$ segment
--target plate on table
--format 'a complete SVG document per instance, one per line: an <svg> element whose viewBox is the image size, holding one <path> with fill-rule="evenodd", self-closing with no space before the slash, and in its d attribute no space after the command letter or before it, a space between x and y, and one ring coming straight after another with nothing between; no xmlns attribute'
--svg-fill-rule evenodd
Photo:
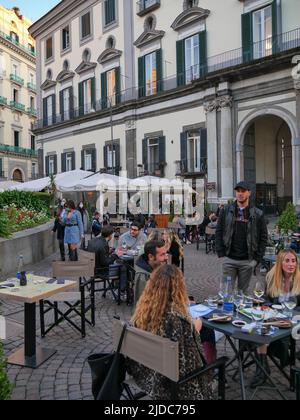
<svg viewBox="0 0 300 420"><path fill-rule="evenodd" d="M276 327L280 329L289 329L293 327L293 323L289 320L286 320L278 318L271 318L264 322L264 324L270 325Z"/></svg>
<svg viewBox="0 0 300 420"><path fill-rule="evenodd" d="M213 316L208 320L210 321L220 323L228 323L232 322L233 318L231 315L228 315L219 313L217 314L213 314Z"/></svg>
<svg viewBox="0 0 300 420"><path fill-rule="evenodd" d="M282 305L280 304L275 304L271 306L273 308L271 309L278 310L283 310L284 309Z"/></svg>

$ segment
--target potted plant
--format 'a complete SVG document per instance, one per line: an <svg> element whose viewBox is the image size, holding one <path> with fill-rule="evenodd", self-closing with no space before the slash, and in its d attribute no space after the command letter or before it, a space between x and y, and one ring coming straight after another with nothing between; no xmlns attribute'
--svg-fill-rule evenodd
<svg viewBox="0 0 300 420"><path fill-rule="evenodd" d="M282 214L279 218L276 226L285 234L287 235L290 231L294 231L297 227L297 215L295 210L295 206L290 202L291 203L288 203L286 208Z"/></svg>

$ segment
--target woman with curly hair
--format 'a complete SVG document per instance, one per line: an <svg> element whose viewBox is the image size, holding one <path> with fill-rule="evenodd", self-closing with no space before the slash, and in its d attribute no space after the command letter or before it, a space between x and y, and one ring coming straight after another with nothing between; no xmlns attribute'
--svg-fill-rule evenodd
<svg viewBox="0 0 300 420"><path fill-rule="evenodd" d="M139 301L131 321L134 326L143 330L179 342L179 366L180 378L204 366L205 362L203 357L199 333L202 327L201 319L191 319L188 310L189 301L184 278L182 272L173 265L163 265L153 272ZM169 379L129 359L128 364L129 370L140 388L154 399L171 400L170 383ZM212 399L211 384L209 374L194 379L179 388L178 400L199 400Z"/></svg>

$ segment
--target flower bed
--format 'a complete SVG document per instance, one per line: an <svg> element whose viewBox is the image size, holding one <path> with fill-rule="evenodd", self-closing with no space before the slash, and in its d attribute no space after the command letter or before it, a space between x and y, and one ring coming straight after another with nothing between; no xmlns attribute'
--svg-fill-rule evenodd
<svg viewBox="0 0 300 420"><path fill-rule="evenodd" d="M12 233L23 230L31 228L45 223L50 220L49 214L45 211L36 211L25 208L18 209L14 203L9 207L5 207L1 210L2 218L5 222L6 228L4 234L0 232L0 236L6 237Z"/></svg>

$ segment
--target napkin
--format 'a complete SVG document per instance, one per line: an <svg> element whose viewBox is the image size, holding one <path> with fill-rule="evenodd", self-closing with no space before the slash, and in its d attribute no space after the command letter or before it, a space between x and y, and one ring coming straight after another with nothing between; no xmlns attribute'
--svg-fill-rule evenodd
<svg viewBox="0 0 300 420"><path fill-rule="evenodd" d="M195 305L189 306L189 311L192 318L197 318L206 316L212 312L214 311L210 308L204 305L200 304L197 305Z"/></svg>

